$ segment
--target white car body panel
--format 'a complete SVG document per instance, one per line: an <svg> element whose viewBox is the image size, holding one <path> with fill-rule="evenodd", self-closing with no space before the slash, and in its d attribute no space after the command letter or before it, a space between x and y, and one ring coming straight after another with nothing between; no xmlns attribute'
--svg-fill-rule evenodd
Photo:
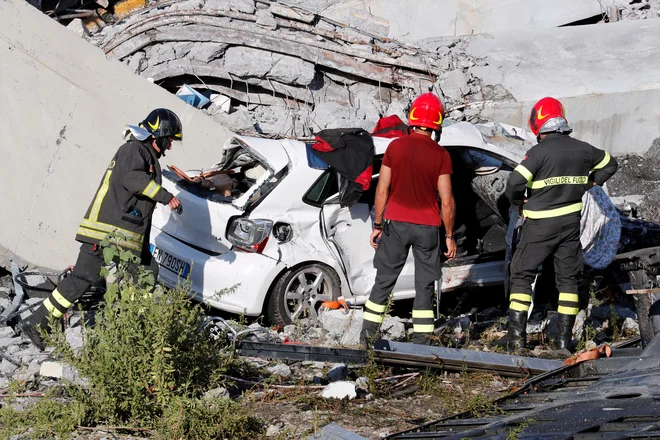
<svg viewBox="0 0 660 440"><path fill-rule="evenodd" d="M253 191L230 203L214 203L188 192L166 179L163 186L181 199L184 207L182 215L171 212L168 207L159 207L154 215L151 242L156 246L187 262L193 263L191 274L192 288L197 298L218 309L255 316L263 313L264 303L273 285L285 270L302 264L323 263L333 268L340 277L342 293L345 297L355 296L353 303L365 303L375 279L373 264L374 249L369 246L369 235L373 227L368 205L359 202L350 208L340 208L338 204L326 204L323 209L305 203L302 197L324 172L308 166L305 143L297 140L276 140L237 136L238 140L248 146L251 153L267 164L270 172L260 179L261 184L285 168L288 174L254 207L247 206ZM281 243L271 234L261 254L233 250L225 235L229 217L243 215L253 219L266 219L291 225L293 237L289 242ZM512 148L504 148L486 141L486 137L471 123L457 123L442 129L441 146L462 146L484 150L514 163L519 162L526 151L515 144ZM466 285L480 286L501 283L504 279L504 262L481 263L442 268L442 292ZM414 273L411 253L394 289L396 299L414 297ZM163 267L159 278L170 288L177 284L177 274ZM375 155L382 155L392 139L374 137ZM217 297L215 293L239 284L234 293ZM322 235L321 213L329 240ZM206 250L194 249L185 242ZM506 130L520 130L506 125Z"/></svg>
<svg viewBox="0 0 660 440"><path fill-rule="evenodd" d="M245 314L249 316L256 316L261 313L263 302L263 292L268 290L278 274L285 269L285 265L267 257L251 253L230 251L218 256L212 256L187 246L183 246L174 238L156 229L152 229L151 243L160 249L174 249L175 256L187 262L192 263L192 267L190 279L192 291L196 299L204 302L212 307L238 314ZM174 272L161 265L159 279L168 287L173 288L184 281ZM218 294L228 289L232 289L235 285L235 289L232 293Z"/></svg>

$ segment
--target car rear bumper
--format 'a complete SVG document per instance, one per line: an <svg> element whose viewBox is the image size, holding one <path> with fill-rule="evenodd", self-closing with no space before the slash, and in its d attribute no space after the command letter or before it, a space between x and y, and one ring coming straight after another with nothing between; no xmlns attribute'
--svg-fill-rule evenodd
<svg viewBox="0 0 660 440"><path fill-rule="evenodd" d="M254 316L261 314L266 296L271 285L286 266L267 256L251 253L230 251L218 256L212 256L191 247L154 227L151 231L151 244L177 258L191 264L190 274L191 290L195 298L214 308L233 313ZM173 288L184 283L185 279L161 263L159 279L166 287Z"/></svg>

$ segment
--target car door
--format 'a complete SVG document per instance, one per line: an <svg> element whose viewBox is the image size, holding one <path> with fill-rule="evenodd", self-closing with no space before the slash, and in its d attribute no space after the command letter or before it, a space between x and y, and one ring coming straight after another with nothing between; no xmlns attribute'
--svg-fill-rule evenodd
<svg viewBox="0 0 660 440"><path fill-rule="evenodd" d="M376 271L373 266L373 258L376 251L370 246L369 238L373 228L370 204L359 201L350 207L341 207L338 194L327 199L321 209L320 214L321 232L331 252L337 261L348 281L350 289L354 296L368 295L374 283Z"/></svg>
<svg viewBox="0 0 660 440"><path fill-rule="evenodd" d="M374 172L370 187L353 206L341 208L338 194L328 197L322 205L320 215L321 231L326 243L345 275L354 296L369 295L374 284L376 273L373 263L375 251L371 246L369 240L373 228L374 216L373 208L382 156L377 156L374 161ZM407 260L396 284L393 292L395 297L414 295L414 278L412 253L409 253Z"/></svg>

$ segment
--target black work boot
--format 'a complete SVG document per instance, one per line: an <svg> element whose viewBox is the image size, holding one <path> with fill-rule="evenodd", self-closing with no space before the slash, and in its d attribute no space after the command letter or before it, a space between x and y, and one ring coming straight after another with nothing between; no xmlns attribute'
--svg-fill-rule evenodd
<svg viewBox="0 0 660 440"><path fill-rule="evenodd" d="M565 349L570 351L570 347L572 340L572 330L576 320L576 315L569 315L560 313L558 314L559 330L559 334L557 339L555 343L555 349L560 350Z"/></svg>
<svg viewBox="0 0 660 440"><path fill-rule="evenodd" d="M509 308L508 334L491 344L494 346L505 346L509 352L526 347L526 327L528 311L517 311Z"/></svg>
<svg viewBox="0 0 660 440"><path fill-rule="evenodd" d="M413 335L412 339L412 343L420 345L426 345L430 346L431 344L433 334L431 333L420 333L415 332Z"/></svg>
<svg viewBox="0 0 660 440"><path fill-rule="evenodd" d="M37 348L41 351L45 350L46 346L44 341L39 331L39 328L43 329L48 332L50 332L50 327L48 323L48 313L44 306L42 305L31 315L19 321L16 327L20 330L21 334L27 336Z"/></svg>
<svg viewBox="0 0 660 440"><path fill-rule="evenodd" d="M368 321L364 321L360 335L360 345L365 349L372 348L374 341L378 338L378 333L379 325L375 323Z"/></svg>

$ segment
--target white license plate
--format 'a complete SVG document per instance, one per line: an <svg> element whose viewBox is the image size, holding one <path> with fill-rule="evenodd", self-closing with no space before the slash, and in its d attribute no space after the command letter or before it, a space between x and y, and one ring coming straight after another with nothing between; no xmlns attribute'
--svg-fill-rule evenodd
<svg viewBox="0 0 660 440"><path fill-rule="evenodd" d="M163 267L185 278L189 275L190 269L190 264L187 262L163 250L156 247L152 244L150 244L150 251L158 263Z"/></svg>

